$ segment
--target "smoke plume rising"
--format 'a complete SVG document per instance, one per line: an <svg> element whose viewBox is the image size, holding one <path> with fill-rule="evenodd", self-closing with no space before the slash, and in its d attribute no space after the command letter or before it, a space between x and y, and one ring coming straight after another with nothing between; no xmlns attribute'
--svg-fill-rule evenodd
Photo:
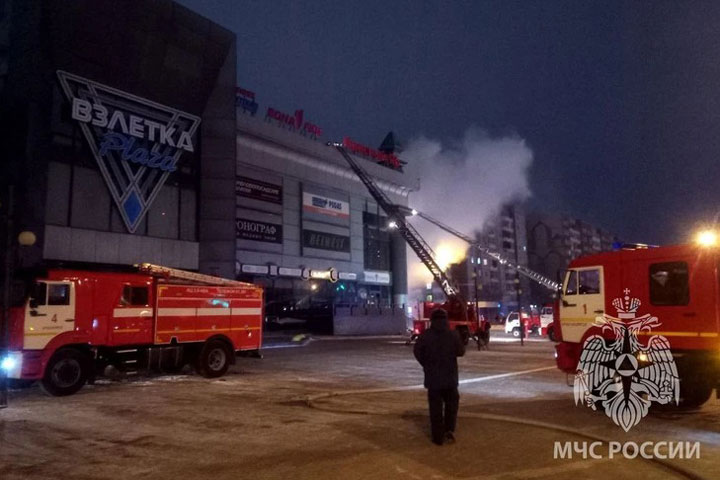
<svg viewBox="0 0 720 480"><path fill-rule="evenodd" d="M523 201L531 195L528 179L528 171L533 159L533 152L518 135L492 137L484 130L474 127L467 130L462 139L449 145L424 137L411 140L401 157L408 162L406 175L420 179L420 190L411 194L409 203L413 207L466 234L481 230L486 222L498 213L504 204ZM413 218L412 223L435 251L438 263L456 263L464 257L468 247L466 243L419 218ZM408 248L408 266L410 297L411 301L417 298L417 291L433 279L412 251Z"/></svg>

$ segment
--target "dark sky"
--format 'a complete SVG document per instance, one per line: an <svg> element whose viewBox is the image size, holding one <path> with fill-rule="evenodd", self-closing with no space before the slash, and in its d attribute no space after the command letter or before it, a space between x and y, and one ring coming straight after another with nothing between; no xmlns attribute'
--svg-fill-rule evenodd
<svg viewBox="0 0 720 480"><path fill-rule="evenodd" d="M568 213L617 232L624 240L655 243L682 242L700 222L713 220L720 198L720 140L720 2L544 1L478 1L458 2L348 0L280 1L179 0L184 5L238 33L238 84L256 92L262 113L269 105L290 112L300 108L333 139L348 135L375 146L391 128L406 140L423 134L446 141L460 137L471 124L497 134L516 133L526 140L536 155L531 172L532 206Z"/></svg>

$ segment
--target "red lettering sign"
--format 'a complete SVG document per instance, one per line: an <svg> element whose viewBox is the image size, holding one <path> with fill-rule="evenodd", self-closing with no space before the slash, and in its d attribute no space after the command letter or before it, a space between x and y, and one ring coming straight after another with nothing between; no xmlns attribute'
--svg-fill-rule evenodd
<svg viewBox="0 0 720 480"><path fill-rule="evenodd" d="M293 130L308 134L314 137L320 137L322 134L322 129L318 126L309 122L303 122L304 113L303 110L296 110L294 115L279 111L271 107L267 109L266 118L277 122L282 126L286 126Z"/></svg>
<svg viewBox="0 0 720 480"><path fill-rule="evenodd" d="M255 93L246 89L237 86L236 91L236 95L243 96L250 99L254 100L255 98Z"/></svg>
<svg viewBox="0 0 720 480"><path fill-rule="evenodd" d="M399 158L395 155L381 152L354 141L348 137L343 138L343 143L344 147L352 152L371 158L382 164L394 169L399 170L401 167Z"/></svg>

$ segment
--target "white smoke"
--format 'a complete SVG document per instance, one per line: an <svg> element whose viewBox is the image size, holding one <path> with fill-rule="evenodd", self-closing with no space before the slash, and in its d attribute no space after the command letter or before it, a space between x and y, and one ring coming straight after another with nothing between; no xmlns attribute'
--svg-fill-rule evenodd
<svg viewBox="0 0 720 480"><path fill-rule="evenodd" d="M436 140L422 137L410 141L401 157L408 162L406 174L414 178L420 178L420 190L411 194L409 204L413 207L470 236L476 231L481 231L485 223L499 213L502 206L509 203L525 201L531 194L528 179L528 172L533 160L533 153L524 140L516 135L493 137L484 130L474 127L468 129L461 140L447 146ZM412 223L435 251L441 263L457 262L463 258L467 248L467 244L421 219L413 219ZM409 281L410 292L424 287L432 278L413 253L408 249Z"/></svg>

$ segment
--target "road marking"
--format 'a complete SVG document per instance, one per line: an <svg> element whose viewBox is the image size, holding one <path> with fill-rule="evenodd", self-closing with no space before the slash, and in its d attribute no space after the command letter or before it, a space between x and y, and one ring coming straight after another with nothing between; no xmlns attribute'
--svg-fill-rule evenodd
<svg viewBox="0 0 720 480"><path fill-rule="evenodd" d="M522 371L512 372L481 377L470 379L460 380L459 383L461 385L480 382L509 377L542 371L550 370L558 368L555 366L547 366L549 367L544 367L526 370Z"/></svg>
<svg viewBox="0 0 720 480"><path fill-rule="evenodd" d="M310 395L305 398L308 403L321 399L333 397L360 394L386 393L421 389L425 388L423 384L414 385L368 389L349 390L329 392L315 395ZM476 383L503 378L522 375L547 370L556 369L556 366L548 366L527 370L519 371L461 380L458 384L462 385L470 383Z"/></svg>
<svg viewBox="0 0 720 480"><path fill-rule="evenodd" d="M598 465L611 461L610 457L601 460L595 459L590 459L572 462L570 463L566 462L558 465L543 467L536 467L528 469L501 472L490 476L482 476L478 478L489 479L487 480L498 479L513 478L524 479L547 478L558 474L598 467Z"/></svg>

